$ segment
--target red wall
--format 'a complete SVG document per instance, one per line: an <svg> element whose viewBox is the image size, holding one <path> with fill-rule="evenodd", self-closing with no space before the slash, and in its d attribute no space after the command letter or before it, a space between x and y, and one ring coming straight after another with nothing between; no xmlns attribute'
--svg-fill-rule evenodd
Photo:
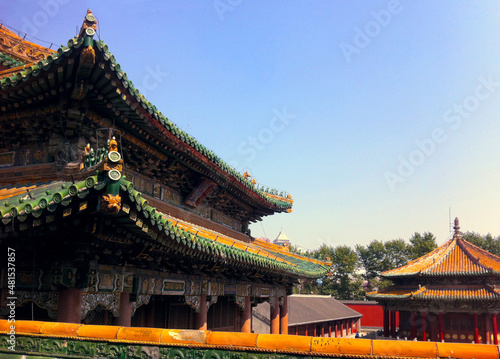
<svg viewBox="0 0 500 359"><path fill-rule="evenodd" d="M383 311L382 306L375 302L357 301L347 301L341 303L356 311L363 315L361 318L361 327L374 327L383 328Z"/></svg>

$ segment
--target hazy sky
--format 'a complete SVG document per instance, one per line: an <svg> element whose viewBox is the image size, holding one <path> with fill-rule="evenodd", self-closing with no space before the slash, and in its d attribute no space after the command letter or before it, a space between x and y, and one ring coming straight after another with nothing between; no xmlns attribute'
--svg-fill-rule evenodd
<svg viewBox="0 0 500 359"><path fill-rule="evenodd" d="M275 238L282 225L292 242L306 248L316 248L322 243L335 246L365 244L373 240L407 239L415 232L431 231L442 244L449 235L449 207L452 217L460 217L462 230L500 235L500 3L496 1L326 1L202 0L72 1L67 0L7 1L0 2L0 21L48 43L34 40L42 45L58 47L77 33L88 7L98 16L98 36L105 42L131 80L164 115L242 172L248 169L259 183L290 192L295 200L293 213L274 215L251 227L253 235Z"/></svg>

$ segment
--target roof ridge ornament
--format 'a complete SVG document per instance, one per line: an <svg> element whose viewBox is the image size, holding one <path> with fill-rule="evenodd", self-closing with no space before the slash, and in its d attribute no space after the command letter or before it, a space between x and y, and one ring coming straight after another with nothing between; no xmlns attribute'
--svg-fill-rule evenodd
<svg viewBox="0 0 500 359"><path fill-rule="evenodd" d="M92 37L95 35L97 27L97 22L96 17L95 17L90 9L88 9L78 36L78 38Z"/></svg>
<svg viewBox="0 0 500 359"><path fill-rule="evenodd" d="M454 227L453 227L455 232L454 233L453 238L457 238L457 239L461 238L460 231L459 220L457 216L454 221Z"/></svg>

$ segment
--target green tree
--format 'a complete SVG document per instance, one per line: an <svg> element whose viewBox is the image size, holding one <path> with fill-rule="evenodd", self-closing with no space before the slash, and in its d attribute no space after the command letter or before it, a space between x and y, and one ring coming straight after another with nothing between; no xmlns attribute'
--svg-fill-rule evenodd
<svg viewBox="0 0 500 359"><path fill-rule="evenodd" d="M313 258L326 261L331 261L334 255L335 249L332 247L325 244L322 244L312 255Z"/></svg>
<svg viewBox="0 0 500 359"><path fill-rule="evenodd" d="M318 279L307 279L301 280L299 284L293 288L294 293L307 294L317 294L321 292L321 288L325 285L328 285L328 274L323 277ZM334 248L323 243L318 249L309 251L309 249L306 253L302 253L295 248L296 252L301 255L325 261L331 261L334 253Z"/></svg>
<svg viewBox="0 0 500 359"><path fill-rule="evenodd" d="M373 240L370 244L365 247L360 245L356 245L356 251L358 255L360 263L360 267L364 270L363 278L364 277L368 283L368 290L372 289L374 280L379 277L380 273L390 268L390 264L388 260L388 254L385 245L381 242L377 240Z"/></svg>
<svg viewBox="0 0 500 359"><path fill-rule="evenodd" d="M406 243L403 239L396 239L385 242L385 246L388 257L388 261L390 264L389 269L397 268L407 264L411 259L411 250L410 245Z"/></svg>
<svg viewBox="0 0 500 359"><path fill-rule="evenodd" d="M426 232L422 235L416 231L415 233L410 239L411 246L410 249L410 259L413 260L418 258L428 253L437 248L436 238L432 233Z"/></svg>
<svg viewBox="0 0 500 359"><path fill-rule="evenodd" d="M367 288L369 291L388 286L392 282L380 278L381 273L385 271L399 267L406 264L410 257L410 251L409 246L403 239L397 239L383 243L377 240L374 240L366 247L359 245L356 246L356 251L360 260L360 265L364 272L363 276L367 282Z"/></svg>
<svg viewBox="0 0 500 359"><path fill-rule="evenodd" d="M332 295L336 298L345 300L352 299L363 299L363 293L361 289L362 285L362 278L355 272L358 268L358 256L354 250L347 246L339 246L335 248L329 247L332 261L332 269L328 276L324 278L319 289L319 294L328 294Z"/></svg>

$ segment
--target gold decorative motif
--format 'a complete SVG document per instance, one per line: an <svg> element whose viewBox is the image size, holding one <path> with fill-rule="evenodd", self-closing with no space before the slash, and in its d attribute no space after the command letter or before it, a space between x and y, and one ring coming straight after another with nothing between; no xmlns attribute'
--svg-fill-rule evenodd
<svg viewBox="0 0 500 359"><path fill-rule="evenodd" d="M117 151L118 149L118 145L116 140L114 136L113 136L110 142L109 149L109 151Z"/></svg>
<svg viewBox="0 0 500 359"><path fill-rule="evenodd" d="M120 211L121 205L121 199L120 195L103 194L101 198L102 198L101 207L102 212L110 214L116 214Z"/></svg>
<svg viewBox="0 0 500 359"><path fill-rule="evenodd" d="M37 62L44 59L56 51L35 44L22 39L13 32L3 27L0 30L0 37L3 39L0 42L0 50L11 57L24 62L29 63Z"/></svg>
<svg viewBox="0 0 500 359"><path fill-rule="evenodd" d="M95 60L95 51L92 46L85 47L82 51L80 59L81 59L81 63L92 64L94 64Z"/></svg>
<svg viewBox="0 0 500 359"><path fill-rule="evenodd" d="M121 159L121 155L119 155L118 150L118 145L116 140L114 136L113 136L111 140L110 140L108 156L104 161L104 168L102 168L106 171L116 170L120 172L124 171L123 170L123 159ZM115 156L111 157L110 156L114 155ZM109 159L111 158L112 160Z"/></svg>
<svg viewBox="0 0 500 359"><path fill-rule="evenodd" d="M82 161L80 165L80 170L82 170L84 168L85 164L85 160L90 154L90 144L87 144L85 148L83 154L82 152L81 161Z"/></svg>

